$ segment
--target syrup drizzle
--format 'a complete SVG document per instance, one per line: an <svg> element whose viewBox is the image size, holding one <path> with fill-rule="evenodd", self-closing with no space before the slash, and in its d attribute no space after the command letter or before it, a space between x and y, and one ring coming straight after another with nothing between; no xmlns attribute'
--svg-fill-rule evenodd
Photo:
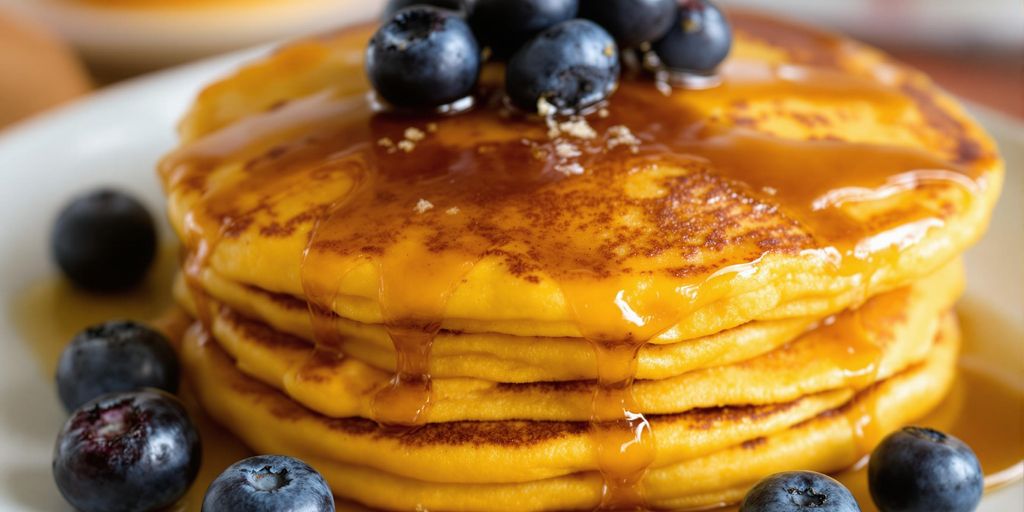
<svg viewBox="0 0 1024 512"><path fill-rule="evenodd" d="M367 96L316 95L243 120L193 144L163 163L166 186L200 195L200 207L188 227L186 274L196 292L217 241L245 232L276 199L302 192L310 201L309 210L292 221L313 224L301 266L301 279L319 350L339 350L336 316L372 296L396 350L395 377L376 394L372 416L383 425L415 426L429 421L431 346L455 289L487 258L501 260L515 275L535 283L543 277L557 281L579 330L597 355L597 385L591 415L597 463L606 481L602 509L643 508L642 479L656 452L655 437L631 395L639 347L690 313L725 296L737 279L757 277L765 254L798 253L838 276L860 282L865 296L879 261L896 259L904 247L944 221L943 212L928 204L910 204L894 218L865 220L851 216L845 207L911 189L954 187L964 191L964 201L984 185L977 173L989 155L971 154L957 162L918 150L831 140L787 141L757 132L743 118L724 125L688 109L686 102L728 105L757 98L801 98L869 102L889 117L913 106L913 99L899 92L897 78L858 78L824 67L761 65L736 61L724 68L722 86L704 91L676 91L663 98L649 81L626 77L603 118L590 120L598 135L624 125L640 140L634 151L609 146L605 137L575 141L584 175L569 177L553 168L551 155L559 150L538 121L485 106L447 118L398 116L376 111ZM657 178L658 197L634 198L623 188L624 177L658 169L667 163L686 171ZM869 385L878 367L869 339L850 349L859 355L850 382ZM410 152L390 150L381 140L401 140L408 127L438 126ZM728 225L781 218L787 221L757 232L730 234ZM608 212L629 212L657 228L650 232L621 224ZM215 179L210 175L224 162L247 162L235 179ZM730 248L710 269L692 257L705 249L720 250ZM666 277L664 268L644 268L644 260L691 262ZM368 271L380 277L375 291L352 289ZM758 17L737 17L737 27L766 30ZM869 431L871 410L857 419ZM729 207L709 207L722 199Z"/></svg>

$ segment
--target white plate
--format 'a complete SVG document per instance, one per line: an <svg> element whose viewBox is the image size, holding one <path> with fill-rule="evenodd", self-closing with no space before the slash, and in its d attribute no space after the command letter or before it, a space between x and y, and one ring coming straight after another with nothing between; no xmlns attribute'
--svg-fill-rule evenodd
<svg viewBox="0 0 1024 512"><path fill-rule="evenodd" d="M167 8L150 7L126 8L102 8L72 0L0 0L0 5L20 10L39 19L53 28L78 49L84 58L109 74L118 75L156 69L258 44L325 30L351 23L374 19L380 11L383 0L264 0L243 5L226 1L220 6L212 0L206 6ZM155 2L138 2L144 5Z"/></svg>
<svg viewBox="0 0 1024 512"><path fill-rule="evenodd" d="M154 171L154 163L175 141L173 126L200 86L254 55L250 51L165 72L99 92L90 98L0 134L0 299L6 316L0 328L0 510L67 510L53 485L50 473L50 457L53 441L64 417L55 397L52 380L41 368L18 327L22 319L26 291L55 276L47 248L47 233L58 208L73 194L103 184L113 184L138 194L157 212L163 204ZM980 307L1013 328L1007 332L1024 333L1024 270L1020 264L1024 248L1024 128L1004 117L978 110L979 119L997 136L1011 171L989 235L968 254L969 287L965 304ZM1017 364L1024 360L1024 340L994 336L985 347L1011 363L1003 368L1017 383L1024 379ZM982 512L1024 511L1024 484L1019 482L985 497ZM58 324L75 311L44 311Z"/></svg>

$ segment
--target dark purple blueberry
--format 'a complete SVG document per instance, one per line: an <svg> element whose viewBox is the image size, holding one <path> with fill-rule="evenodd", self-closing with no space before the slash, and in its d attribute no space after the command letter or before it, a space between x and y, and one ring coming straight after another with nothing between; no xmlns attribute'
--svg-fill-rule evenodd
<svg viewBox="0 0 1024 512"><path fill-rule="evenodd" d="M287 456L263 455L249 458L236 463L224 471L210 486L204 498L201 512L275 512L279 511L302 512L334 512L335 506L332 492L325 480L316 470L299 460Z"/></svg>
<svg viewBox="0 0 1024 512"><path fill-rule="evenodd" d="M981 466L974 452L964 443L955 437L927 428L908 427L887 436L873 452L870 458L868 469L869 488L874 502L882 512L967 512L975 510L980 502L984 488L984 478Z"/></svg>
<svg viewBox="0 0 1024 512"><path fill-rule="evenodd" d="M594 21L607 30L616 40L620 48L635 48L644 43L658 40L668 32L676 16L677 4L676 0L579 0L580 16Z"/></svg>
<svg viewBox="0 0 1024 512"><path fill-rule="evenodd" d="M466 10L464 0L390 0L385 9L382 18L385 22L389 20L399 11L408 7L423 5L428 6L451 10L464 15Z"/></svg>
<svg viewBox="0 0 1024 512"><path fill-rule="evenodd" d="M73 507L82 512L143 512L160 510L174 503L184 495L198 473L201 455L199 436L183 406L174 396L156 389L137 392L107 395L76 410L67 421L57 439L52 466L55 481L62 495Z"/></svg>
<svg viewBox="0 0 1024 512"><path fill-rule="evenodd" d="M578 11L578 0L476 0L470 8L469 22L481 45L490 49L493 56L500 59L509 57L528 40L540 32L557 24L574 18Z"/></svg>
<svg viewBox="0 0 1024 512"><path fill-rule="evenodd" d="M680 3L674 24L663 38L654 43L653 48L663 64L671 70L704 74L711 74L728 55L732 44L732 30L729 22L722 12L713 4L706 0L685 0Z"/></svg>
<svg viewBox="0 0 1024 512"><path fill-rule="evenodd" d="M153 218L140 202L123 192L104 189L76 198L60 212L51 235L51 246L56 263L73 283L82 288L94 291L120 291L138 284L145 276L155 257L157 244L156 230Z"/></svg>
<svg viewBox="0 0 1024 512"><path fill-rule="evenodd" d="M402 10L376 32L370 42L366 57L366 71L378 95L393 105L410 108L425 108L442 106L468 96L476 85L480 71L480 50L475 38L465 21L451 11L432 7L418 6Z"/></svg>
<svg viewBox="0 0 1024 512"><path fill-rule="evenodd" d="M526 43L509 61L506 73L506 89L509 97L516 106L528 111L536 111L539 99L543 98L561 113L577 113L607 98L617 87L620 68L618 49L613 38L602 28L589 20L576 19L559 24L544 31Z"/></svg>
<svg viewBox="0 0 1024 512"><path fill-rule="evenodd" d="M749 491L740 507L740 512L859 512L860 508L850 491L839 482L826 475L809 471L793 471L775 474L762 480Z"/></svg>
<svg viewBox="0 0 1024 512"><path fill-rule="evenodd" d="M155 388L174 393L178 390L179 364L174 350L164 335L150 328L132 322L114 321L88 328L76 335L62 353L58 365L56 377L59 396L66 410L73 411L85 403L107 393L133 391L145 388Z"/></svg>

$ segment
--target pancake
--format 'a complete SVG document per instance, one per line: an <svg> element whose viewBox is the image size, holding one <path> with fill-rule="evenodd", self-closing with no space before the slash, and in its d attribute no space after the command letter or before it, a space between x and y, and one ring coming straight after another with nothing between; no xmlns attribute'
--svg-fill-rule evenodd
<svg viewBox="0 0 1024 512"><path fill-rule="evenodd" d="M1002 168L991 140L924 76L856 43L744 14L736 17L736 52L723 69L721 87L662 96L649 81L625 79L608 107L609 117L590 121L599 137L575 142L597 156L579 165L594 171L566 179L533 153L554 151L543 123L482 108L456 116L423 119L375 114L361 71L368 28L294 44L210 87L200 96L184 124L182 148L165 160L161 172L169 194L172 223L198 258L197 269L234 282L304 298L347 319L367 324L395 323L400 316L427 317L454 331L578 337L591 331L629 331L628 324L604 325L618 291L647 322L642 338L674 328L681 339L718 332L806 298L845 297L848 304L934 272L981 234L1000 186ZM607 150L610 127L625 126L642 141L634 155L624 147ZM412 153L389 153L380 140L401 140L409 127L427 134ZM436 207L419 214L415 208L421 198ZM417 293L404 296L403 282L416 282Z"/></svg>
<svg viewBox="0 0 1024 512"><path fill-rule="evenodd" d="M200 336L198 325L186 336L182 359L207 411L257 451L288 454L312 462L325 476L337 493L385 510L461 510L481 512L503 510L512 502L521 510L583 510L595 508L601 497L602 478L594 472L594 448L587 423L543 422L461 422L434 424L403 432L379 427L371 421L356 418L330 419L307 410L273 388L243 375L216 344ZM863 407L872 407L879 429L889 431L923 414L939 401L952 382L959 337L953 316L946 314L933 348L925 361L858 393L853 400L839 396L839 407L824 406L837 398L831 394L807 397L785 406L718 408L667 416L652 416L651 421L659 437L659 452L674 451L685 459L655 466L643 483L652 507L676 509L733 502L760 478L773 472L796 469L836 471L855 463L871 446L863 446L855 427ZM803 421L792 421L823 405L826 410ZM480 480L482 473L491 476L491 482ZM671 450L675 442L684 447Z"/></svg>
<svg viewBox="0 0 1024 512"><path fill-rule="evenodd" d="M509 383L546 381L587 380L596 378L594 353L586 340L575 338L513 337L501 334L440 331L433 342L429 371L434 378L470 378ZM226 337L236 341L228 345L235 359L244 359L246 365L262 366L257 358L279 367L276 376L263 378L267 382L280 381L285 361L305 360L303 340L314 343L307 307L293 299L275 296L249 288L234 288L226 303L220 299L211 299L215 309L224 309ZM766 353L796 338L832 313L828 311L826 315L779 320L754 321L706 337L670 344L648 344L639 349L636 378L644 380L665 379L696 370L742 362ZM896 294L888 293L899 299L869 301L858 313L879 318L913 309L916 315L923 318L950 307L963 288L962 264L958 261ZM334 325L343 326L341 352L370 366L391 373L395 368L395 352L383 325L365 325L338 320ZM179 280L177 292L180 302L194 306L184 285ZM296 356L280 356L268 344L294 348ZM255 336L244 336L236 322L251 326ZM266 333L267 329L252 325L253 320L265 322L268 328L282 333ZM241 337L251 338L248 343L240 341Z"/></svg>
<svg viewBox="0 0 1024 512"><path fill-rule="evenodd" d="M487 64L475 95L446 112L404 113L380 104L363 77L363 53L372 28L359 27L291 43L202 91L181 126L181 145L160 163L171 222L185 246L182 301L198 319L185 346L185 365L210 413L257 450L296 454L324 472L338 495L383 508L485 511L512 504L526 510L703 506L731 498L772 469L833 470L852 463L894 427L930 408L947 389L959 339L946 312L962 286L959 256L984 230L1001 185L1004 167L990 138L928 78L873 49L833 35L754 14L733 12L735 51L706 90L672 88L639 70L625 72L613 97L584 116L531 115L510 109L503 100L501 63Z"/></svg>
<svg viewBox="0 0 1024 512"><path fill-rule="evenodd" d="M939 317L950 308L960 292L959 279L962 271L958 266L911 286L871 298L863 306L820 321L821 325L771 352L728 365L712 366L696 371L686 369L669 378L636 381L634 389L638 412L660 414L683 412L695 408L786 403L804 396L842 388L861 388L883 380L924 359L937 330ZM389 383L393 370L381 370L365 363L356 353L346 351L346 356L316 350L310 342L288 335L212 302L211 325L212 335L244 373L281 390L304 406L330 417L371 417L374 394ZM590 418L592 398L596 390L593 382L542 382L515 384L464 378L445 378L434 373L432 403L424 422L444 422L466 420L546 420L585 421Z"/></svg>

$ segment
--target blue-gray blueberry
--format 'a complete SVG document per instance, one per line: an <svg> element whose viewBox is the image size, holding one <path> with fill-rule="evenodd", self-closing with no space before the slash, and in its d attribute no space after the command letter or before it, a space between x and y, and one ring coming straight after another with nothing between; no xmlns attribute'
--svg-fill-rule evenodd
<svg viewBox="0 0 1024 512"><path fill-rule="evenodd" d="M421 108L438 107L454 102L471 94L478 80L480 71L480 49L472 32L464 20L453 11L427 6L417 6L401 10L389 21L379 28L370 41L366 55L366 70L373 87L380 96L392 105L408 108Z"/></svg>
<svg viewBox="0 0 1024 512"><path fill-rule="evenodd" d="M56 375L58 394L65 408L69 412L98 397L109 393L133 391L145 388L156 388L172 393L177 393L179 378L179 364L174 350L165 336L159 332L140 324L124 321L113 321L90 327L77 334L65 348L59 359Z"/></svg>
<svg viewBox="0 0 1024 512"><path fill-rule="evenodd" d="M874 502L882 512L924 512L928 511L967 512L975 510L980 502L984 488L984 475L977 457L967 445L955 437L927 428L907 427L886 437L871 454L868 469L869 488Z"/></svg>
<svg viewBox="0 0 1024 512"><path fill-rule="evenodd" d="M231 466L215 479L208 489L202 505L202 512L275 512L279 511L300 512L334 512L335 506L332 491L321 475L306 463L290 457L271 455L261 455L242 460Z"/></svg>
<svg viewBox="0 0 1024 512"><path fill-rule="evenodd" d="M107 395L83 406L71 415L58 436L52 462L53 476L60 492L69 504L81 512L147 512L161 510L175 503L185 494L197 475L201 460L201 449L199 435L183 406L174 396L158 390L147 390L138 392Z"/></svg>
<svg viewBox="0 0 1024 512"><path fill-rule="evenodd" d="M542 32L525 44L509 61L506 72L506 91L513 104L527 111L535 111L541 97L562 113L577 113L604 100L613 93L617 86L620 70L619 53L615 41L608 32L590 20L575 19L554 26Z"/></svg>

